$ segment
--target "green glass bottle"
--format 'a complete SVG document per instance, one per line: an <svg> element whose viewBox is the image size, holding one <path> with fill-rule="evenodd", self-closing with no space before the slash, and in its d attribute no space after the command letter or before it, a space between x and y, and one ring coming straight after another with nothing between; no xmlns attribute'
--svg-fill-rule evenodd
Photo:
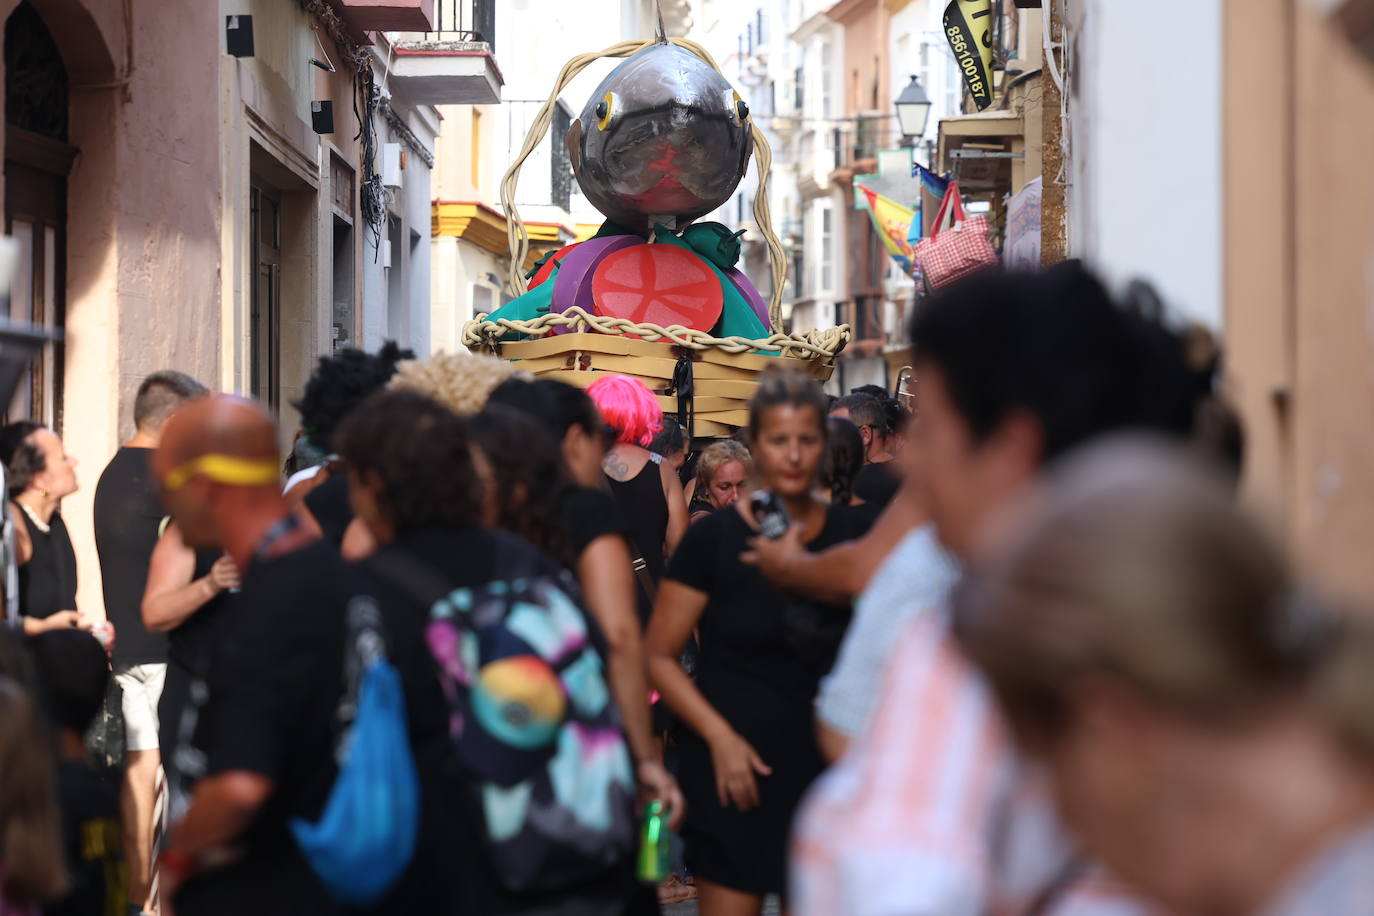
<svg viewBox="0 0 1374 916"><path fill-rule="evenodd" d="M652 801L646 805L642 829L637 871L639 880L646 883L657 883L666 880L669 875L669 829L664 815L662 801Z"/></svg>

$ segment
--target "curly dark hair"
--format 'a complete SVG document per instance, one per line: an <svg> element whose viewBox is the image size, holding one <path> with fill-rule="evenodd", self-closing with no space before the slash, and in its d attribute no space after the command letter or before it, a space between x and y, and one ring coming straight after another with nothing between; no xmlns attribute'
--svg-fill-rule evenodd
<svg viewBox="0 0 1374 916"><path fill-rule="evenodd" d="M335 435L339 454L354 473L379 485L382 508L398 533L429 526L470 527L481 523L481 487L474 467L471 438L467 422L433 400L410 391L383 391L372 395L342 421Z"/></svg>
<svg viewBox="0 0 1374 916"><path fill-rule="evenodd" d="M543 424L523 411L500 404L490 404L472 420L476 440L492 467L498 498L500 527L539 547L563 565L571 566L575 558L562 522L561 505L570 485L563 466L561 449Z"/></svg>
<svg viewBox="0 0 1374 916"><path fill-rule="evenodd" d="M7 490L10 497L14 497L27 490L34 476L46 470L46 461L41 450L29 440L34 433L47 427L33 421L25 420L9 424L0 430L0 460L5 465Z"/></svg>
<svg viewBox="0 0 1374 916"><path fill-rule="evenodd" d="M326 452L337 451L334 435L341 422L370 395L382 389L395 373L399 362L415 358L414 351L401 349L395 342L386 341L376 355L352 348L346 348L331 356L320 358L316 369L307 383L303 396L292 404L301 414L302 425L311 444Z"/></svg>

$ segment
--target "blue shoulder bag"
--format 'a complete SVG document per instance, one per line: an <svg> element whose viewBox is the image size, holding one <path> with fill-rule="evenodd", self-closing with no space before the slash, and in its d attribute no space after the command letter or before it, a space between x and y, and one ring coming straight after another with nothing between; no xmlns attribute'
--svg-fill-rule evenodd
<svg viewBox="0 0 1374 916"><path fill-rule="evenodd" d="M361 907L377 903L402 875L414 855L419 823L419 784L408 735L405 700L399 674L386 655L379 609L371 597L357 596L348 604L345 667L347 686L338 714L341 726L338 773L319 822L313 823L294 817L289 825L303 854L332 897L340 903Z"/></svg>

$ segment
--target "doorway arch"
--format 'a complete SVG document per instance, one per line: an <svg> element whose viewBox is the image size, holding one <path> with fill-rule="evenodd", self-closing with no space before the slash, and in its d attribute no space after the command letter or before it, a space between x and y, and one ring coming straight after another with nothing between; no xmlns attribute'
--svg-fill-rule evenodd
<svg viewBox="0 0 1374 916"><path fill-rule="evenodd" d="M67 248L68 174L77 151L69 142L70 79L57 44L38 11L25 0L6 18L4 36L6 113L4 171L4 231L15 241L17 255L7 318L17 322L62 327L65 321L66 252ZM64 346L59 342L46 345L25 375L7 411L11 419L26 417L46 424L60 433L63 421Z"/></svg>

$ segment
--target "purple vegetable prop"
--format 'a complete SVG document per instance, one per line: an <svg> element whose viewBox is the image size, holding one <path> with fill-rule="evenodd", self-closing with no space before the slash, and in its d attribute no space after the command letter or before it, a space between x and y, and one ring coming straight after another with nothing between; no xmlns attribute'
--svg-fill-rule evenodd
<svg viewBox="0 0 1374 916"><path fill-rule="evenodd" d="M771 328L768 305L752 282L743 272L736 268L729 268L722 271L732 282L749 304L762 323L765 328Z"/></svg>
<svg viewBox="0 0 1374 916"><path fill-rule="evenodd" d="M617 251L636 245L646 244L644 239L634 235L621 235L594 238L584 242L568 253L562 260L554 282L553 302L551 311L561 313L574 306L580 306L589 313L594 313L594 300L592 290L592 278L598 265L607 257ZM556 334L568 333L571 328L561 327L555 330Z"/></svg>

